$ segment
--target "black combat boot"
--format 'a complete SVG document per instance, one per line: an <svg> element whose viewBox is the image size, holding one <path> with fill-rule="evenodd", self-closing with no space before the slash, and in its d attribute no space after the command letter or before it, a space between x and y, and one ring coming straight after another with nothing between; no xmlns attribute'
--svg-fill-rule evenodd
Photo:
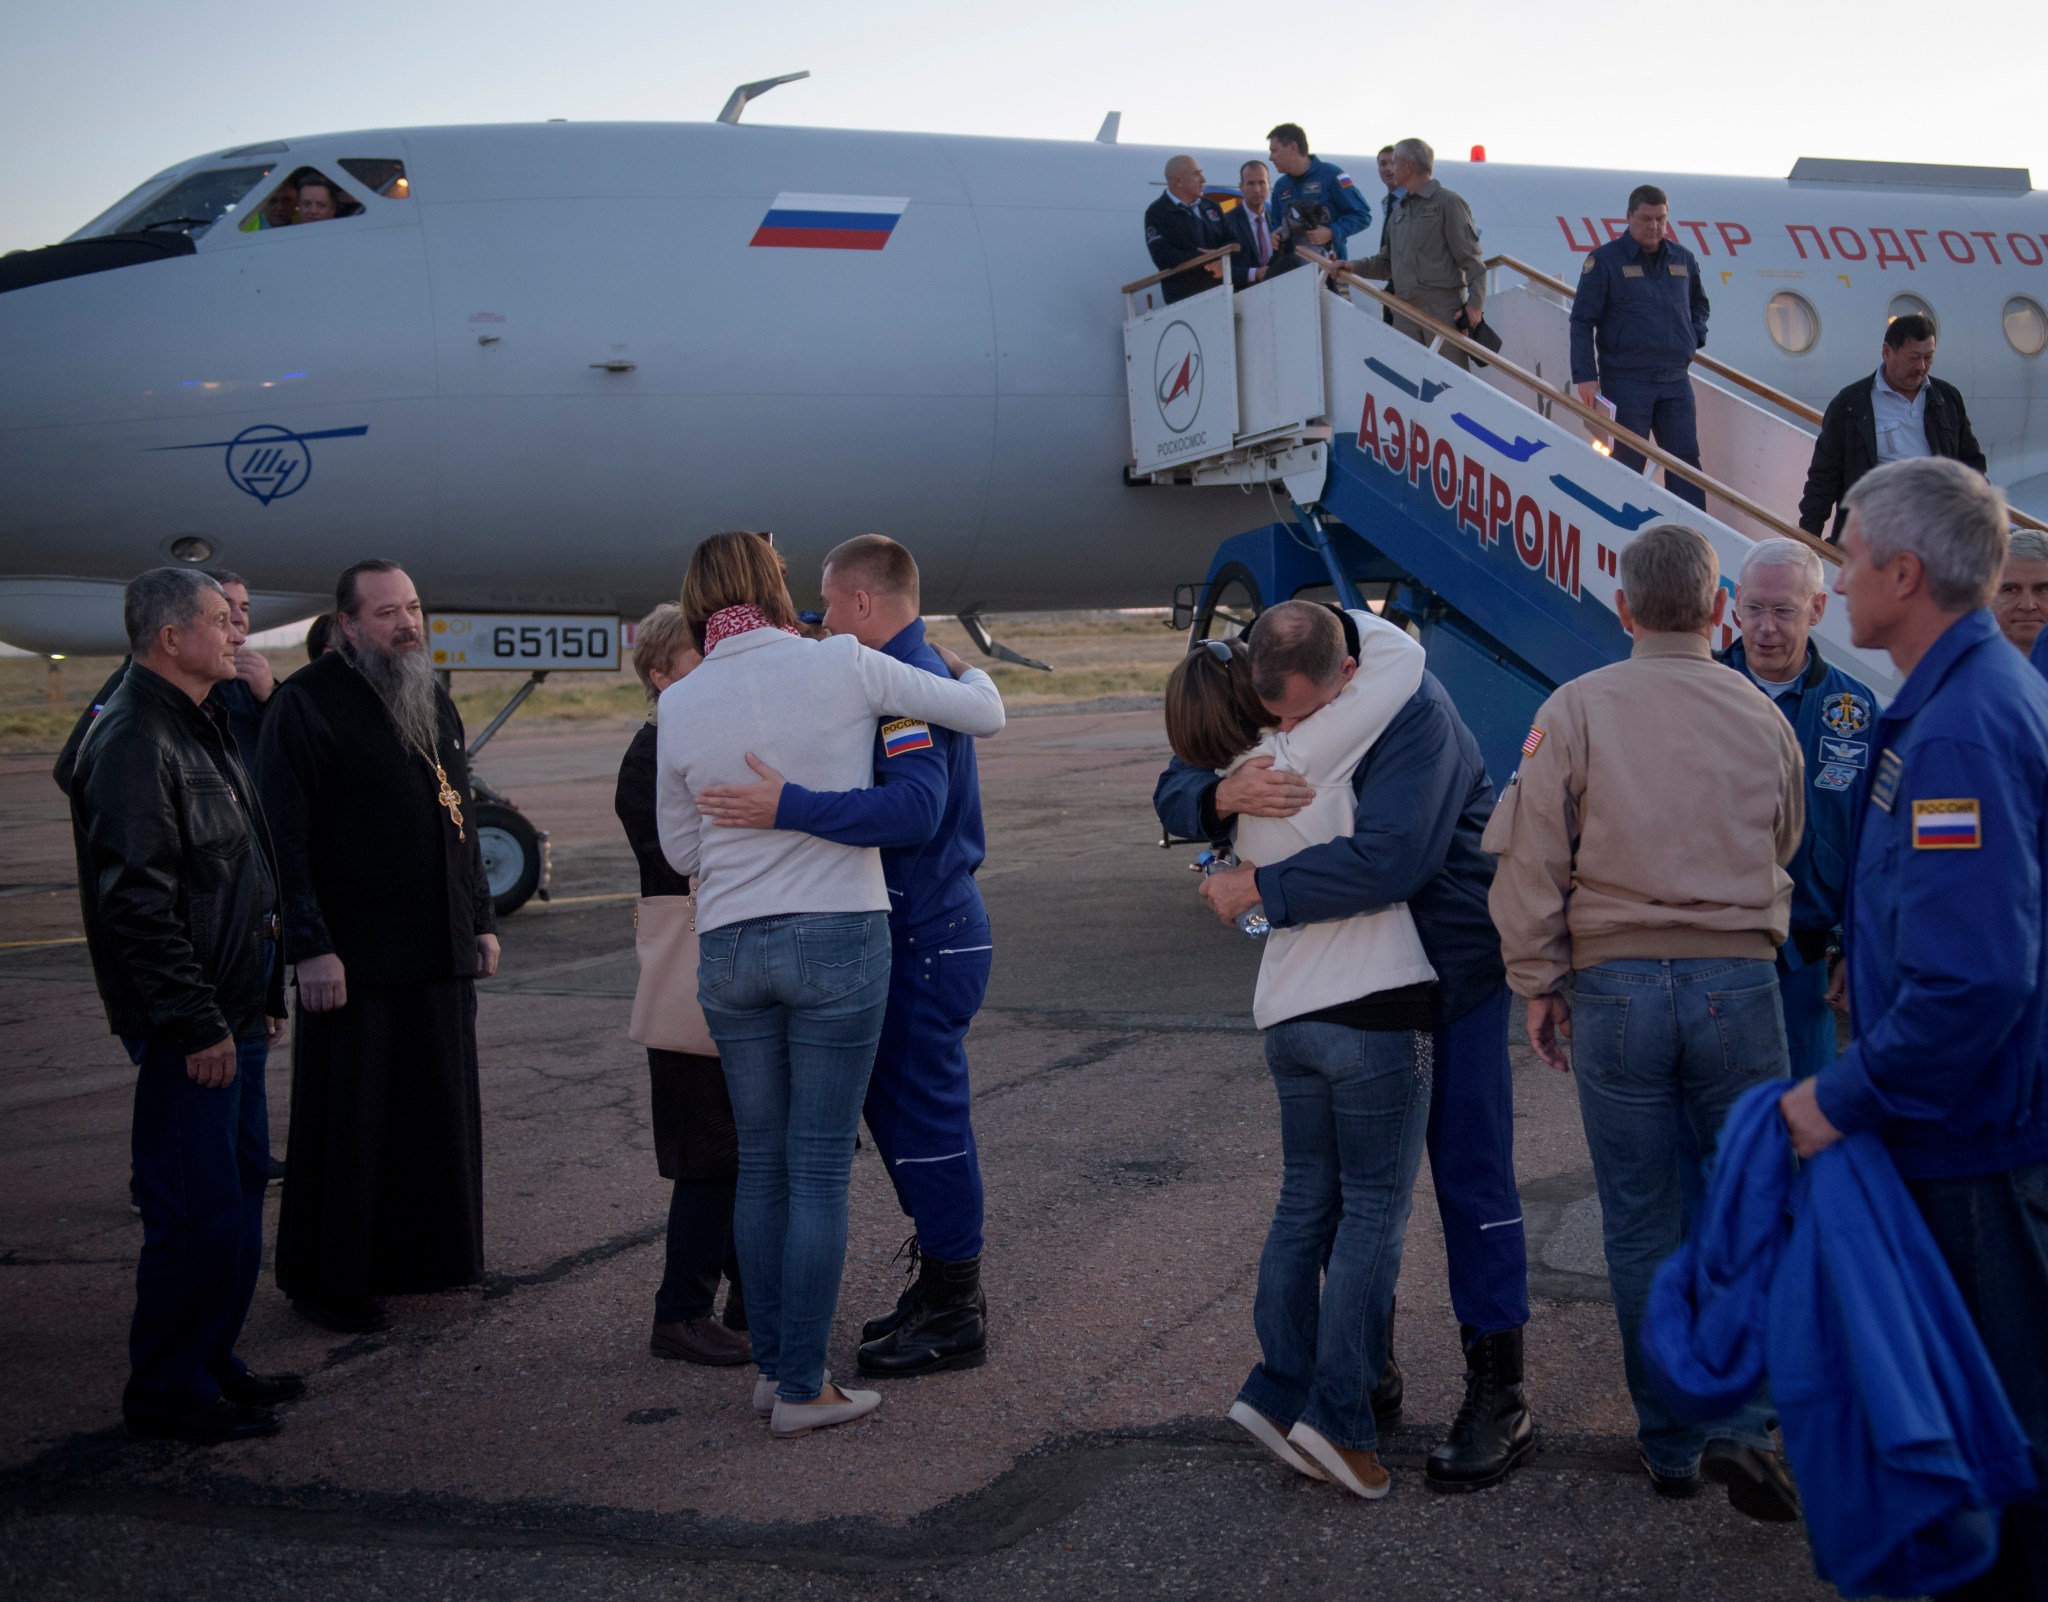
<svg viewBox="0 0 2048 1602"><path fill-rule="evenodd" d="M862 1344L878 1341L894 1331L903 1321L910 1307L917 1286L921 1281L921 1251L914 1233L902 1245L891 1261L907 1261L905 1285L894 1306L888 1313L864 1322L861 1333Z"/></svg>
<svg viewBox="0 0 2048 1602"><path fill-rule="evenodd" d="M858 1353L859 1372L869 1377L908 1377L979 1366L986 1360L986 1302L979 1285L980 1257L952 1263L924 1254L917 1279L906 1294L909 1303L896 1327L880 1338L863 1344Z"/></svg>
<svg viewBox="0 0 2048 1602"><path fill-rule="evenodd" d="M1390 1300L1387 1358L1380 1377L1369 1398L1376 1429L1390 1429L1400 1424L1404 1403L1405 1379L1393 1350L1394 1318L1397 1304Z"/></svg>
<svg viewBox="0 0 2048 1602"><path fill-rule="evenodd" d="M1520 1328L1479 1336L1468 1326L1461 1326L1467 1364L1465 1397L1445 1442L1432 1452L1425 1466L1426 1484L1439 1491L1473 1490L1496 1484L1535 1451L1534 1421L1523 1397L1523 1333Z"/></svg>

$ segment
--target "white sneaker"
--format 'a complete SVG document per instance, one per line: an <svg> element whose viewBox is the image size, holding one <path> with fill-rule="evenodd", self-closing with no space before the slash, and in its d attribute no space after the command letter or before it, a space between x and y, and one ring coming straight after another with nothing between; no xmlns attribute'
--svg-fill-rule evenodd
<svg viewBox="0 0 2048 1602"><path fill-rule="evenodd" d="M1318 1464L1330 1479L1353 1495L1369 1500L1385 1497L1391 1488L1391 1476L1379 1462L1377 1452L1352 1454L1370 1460L1363 1468L1356 1467L1338 1447L1305 1422L1297 1422L1288 1433L1287 1439Z"/></svg>
<svg viewBox="0 0 2048 1602"><path fill-rule="evenodd" d="M758 1376L752 1392L752 1408L762 1417L771 1417L776 1403L776 1392L778 1381L774 1376ZM829 1384L833 1381L828 1368L823 1374L822 1383Z"/></svg>
<svg viewBox="0 0 2048 1602"><path fill-rule="evenodd" d="M771 1435L778 1439L793 1439L821 1429L853 1421L871 1414L880 1406L881 1394L875 1391L842 1389L843 1402L792 1403L777 1397L771 1417Z"/></svg>
<svg viewBox="0 0 2048 1602"><path fill-rule="evenodd" d="M1250 1404L1241 1400L1233 1403L1226 1416L1242 1428L1285 1465L1299 1474L1318 1481L1325 1481L1328 1477L1321 1468L1294 1448L1274 1423Z"/></svg>

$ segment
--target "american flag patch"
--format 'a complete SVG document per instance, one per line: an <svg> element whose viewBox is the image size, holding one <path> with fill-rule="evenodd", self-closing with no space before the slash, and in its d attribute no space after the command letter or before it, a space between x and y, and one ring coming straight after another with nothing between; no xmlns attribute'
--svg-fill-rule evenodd
<svg viewBox="0 0 2048 1602"><path fill-rule="evenodd" d="M1545 737L1543 730L1533 725L1521 747L1521 754L1526 757L1532 756L1537 752Z"/></svg>
<svg viewBox="0 0 2048 1602"><path fill-rule="evenodd" d="M1913 844L1915 849L1979 849L1981 844L1979 802L1974 798L1917 800L1913 804Z"/></svg>
<svg viewBox="0 0 2048 1602"><path fill-rule="evenodd" d="M901 719L884 725L880 732L885 755L893 757L919 750L932 748L934 741L928 724L917 720Z"/></svg>

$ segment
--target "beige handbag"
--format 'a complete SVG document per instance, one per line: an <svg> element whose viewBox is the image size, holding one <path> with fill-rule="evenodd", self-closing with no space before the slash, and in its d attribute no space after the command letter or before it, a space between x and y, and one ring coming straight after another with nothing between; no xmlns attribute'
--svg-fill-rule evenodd
<svg viewBox="0 0 2048 1602"><path fill-rule="evenodd" d="M640 971L629 1026L629 1038L635 1043L658 1050L713 1056L719 1055L698 1000L698 940L695 921L695 895L641 897L635 919L636 949Z"/></svg>

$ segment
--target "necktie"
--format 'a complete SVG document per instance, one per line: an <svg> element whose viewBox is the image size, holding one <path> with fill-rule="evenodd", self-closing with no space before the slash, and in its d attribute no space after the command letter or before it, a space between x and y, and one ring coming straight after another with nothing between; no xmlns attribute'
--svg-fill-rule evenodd
<svg viewBox="0 0 2048 1602"><path fill-rule="evenodd" d="M1269 263L1270 255L1270 243L1263 215L1254 210L1252 218L1258 255L1258 265L1262 267Z"/></svg>

